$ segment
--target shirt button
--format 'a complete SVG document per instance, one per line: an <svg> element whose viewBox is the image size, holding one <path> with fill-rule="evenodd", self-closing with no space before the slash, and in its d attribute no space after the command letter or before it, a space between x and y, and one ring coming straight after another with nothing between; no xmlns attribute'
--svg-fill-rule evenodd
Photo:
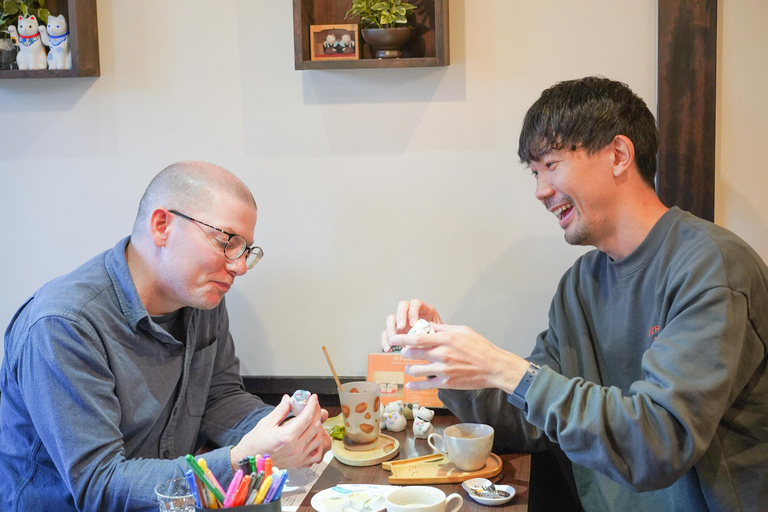
<svg viewBox="0 0 768 512"><path fill-rule="evenodd" d="M166 449L163 453L163 457L166 459L168 459L170 456L170 452L167 450Z"/></svg>

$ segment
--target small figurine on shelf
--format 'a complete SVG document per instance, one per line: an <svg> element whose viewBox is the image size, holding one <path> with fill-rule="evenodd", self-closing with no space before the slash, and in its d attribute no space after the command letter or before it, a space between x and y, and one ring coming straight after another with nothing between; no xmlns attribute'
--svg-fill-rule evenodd
<svg viewBox="0 0 768 512"><path fill-rule="evenodd" d="M420 407L416 404L413 404L413 411L414 419L413 430L415 437L425 439L432 433L434 432L434 427L431 422L435 414L433 410L428 409L425 407Z"/></svg>
<svg viewBox="0 0 768 512"><path fill-rule="evenodd" d="M55 16L49 15L46 29L48 37L48 42L43 41L50 49L47 57L48 69L72 69L72 62L71 51L69 47L69 33L66 20L63 15Z"/></svg>
<svg viewBox="0 0 768 512"><path fill-rule="evenodd" d="M337 53L337 48L339 43L337 42L335 34L328 34L324 43L323 44L325 54L333 54Z"/></svg>
<svg viewBox="0 0 768 512"><path fill-rule="evenodd" d="M355 53L355 41L351 38L350 34L343 34L337 50L339 54L340 53Z"/></svg>
<svg viewBox="0 0 768 512"><path fill-rule="evenodd" d="M43 27L40 27L36 17L33 15L28 17L18 16L18 30L12 25L8 27L12 42L20 49L16 58L19 70L31 70L46 69L46 55L43 43L47 43L47 33Z"/></svg>

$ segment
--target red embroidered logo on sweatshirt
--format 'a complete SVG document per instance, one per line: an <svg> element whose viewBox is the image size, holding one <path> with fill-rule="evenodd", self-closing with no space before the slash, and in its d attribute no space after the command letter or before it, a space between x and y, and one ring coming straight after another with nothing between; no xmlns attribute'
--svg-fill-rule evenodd
<svg viewBox="0 0 768 512"><path fill-rule="evenodd" d="M648 336L649 338L653 337L654 341L656 339L660 329L658 325L654 325L656 326L651 327L648 332Z"/></svg>

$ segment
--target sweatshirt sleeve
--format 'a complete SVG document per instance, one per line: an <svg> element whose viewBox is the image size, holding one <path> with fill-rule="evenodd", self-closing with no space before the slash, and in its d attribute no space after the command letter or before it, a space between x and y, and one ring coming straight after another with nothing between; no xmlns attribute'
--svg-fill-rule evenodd
<svg viewBox="0 0 768 512"><path fill-rule="evenodd" d="M570 378L547 366L543 367L531 384L526 397L529 408L526 420L540 428L551 441L556 442L573 462L595 470L638 491L645 491L668 487L692 467L707 449L723 416L763 359L763 348L758 338L750 333L746 297L725 287L714 287L689 296L681 295L655 341L642 357L642 369L646 378L634 382L626 393L615 387L599 385L579 377Z"/></svg>

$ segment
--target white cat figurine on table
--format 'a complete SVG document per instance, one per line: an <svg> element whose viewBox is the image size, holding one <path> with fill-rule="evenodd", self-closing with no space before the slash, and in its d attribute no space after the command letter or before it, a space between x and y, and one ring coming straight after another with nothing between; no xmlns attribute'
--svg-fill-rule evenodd
<svg viewBox="0 0 768 512"><path fill-rule="evenodd" d="M395 432L403 431L406 427L406 419L403 413L404 403L400 400L389 402L384 408L384 416L386 419L386 429Z"/></svg>
<svg viewBox="0 0 768 512"><path fill-rule="evenodd" d="M434 427L431 422L435 415L434 411L424 407L420 407L414 403L413 408L414 421L413 428L413 432L415 437L424 439L434 432Z"/></svg>
<svg viewBox="0 0 768 512"><path fill-rule="evenodd" d="M8 27L12 42L19 48L16 59L20 70L31 70L46 69L46 55L43 43L47 43L47 33L44 28L40 27L35 16L33 15L28 17L18 16L18 30L12 25Z"/></svg>
<svg viewBox="0 0 768 512"><path fill-rule="evenodd" d="M63 15L55 16L49 15L47 26L48 43L44 42L50 49L47 57L48 69L71 69L72 63L71 51L69 47L69 33L66 20Z"/></svg>

